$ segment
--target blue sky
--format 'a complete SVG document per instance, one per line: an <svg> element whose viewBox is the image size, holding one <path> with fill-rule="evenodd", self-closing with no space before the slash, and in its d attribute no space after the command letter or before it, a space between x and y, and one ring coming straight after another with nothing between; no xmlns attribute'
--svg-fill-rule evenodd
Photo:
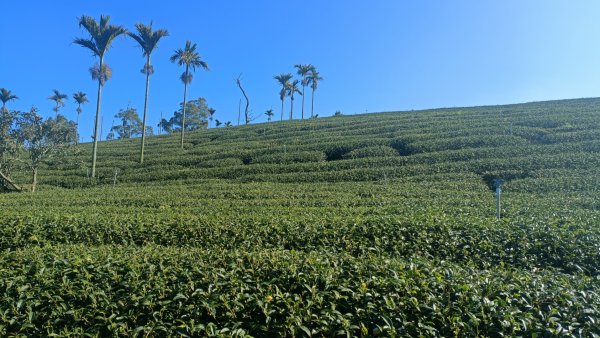
<svg viewBox="0 0 600 338"><path fill-rule="evenodd" d="M293 64L313 63L325 78L316 94L315 111L321 116L328 116L339 110L345 114L430 108L497 104L556 99L600 96L600 1L518 0L461 0L451 1L415 0L411 1L389 0L359 1L355 0L255 1L123 1L61 0L55 1L12 1L4 4L0 24L0 86L11 90L21 99L11 103L9 108L24 110L36 105L44 116L53 116L53 102L47 99L54 88L69 94L82 89L91 98L81 117L81 134L88 141L92 132L97 83L91 80L88 69L96 61L88 51L71 43L75 37L88 37L77 25L77 18L84 14L99 18L100 14L109 14L112 22L133 30L136 22L148 23L152 20L155 28L167 28L171 35L163 40L153 55L155 71L150 84L149 122L155 127L161 115L170 116L182 100L183 86L179 79L182 69L169 61L169 56L188 39L198 44L198 51L211 68L209 72L197 71L189 90L189 98L205 97L219 120L237 122L238 101L242 97L233 80L241 73L257 123L265 121L264 110L271 108L280 114L279 87L272 77L279 73L294 72ZM145 77L139 72L144 62L140 50L132 39L118 38L105 58L113 70L113 77L104 87L102 101L103 135L109 131L115 113L128 106L143 110ZM75 120L75 104L70 100L61 112ZM294 111L299 118L301 101L297 99Z"/></svg>

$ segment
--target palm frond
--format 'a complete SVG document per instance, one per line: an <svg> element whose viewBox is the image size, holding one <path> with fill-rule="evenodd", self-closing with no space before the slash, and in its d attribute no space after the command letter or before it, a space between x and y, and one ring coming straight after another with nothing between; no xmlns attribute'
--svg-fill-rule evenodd
<svg viewBox="0 0 600 338"><path fill-rule="evenodd" d="M89 39L77 38L73 42L91 50L95 56L103 57L104 53L109 49L114 38L122 34L126 33L126 29L121 26L109 25L110 16L101 16L99 24L92 17L83 15L79 20L79 26L85 29L89 33L90 37Z"/></svg>
<svg viewBox="0 0 600 338"><path fill-rule="evenodd" d="M318 87L318 83L323 80L324 80L314 66L310 69L310 73L307 78L307 84L311 85L311 89L316 90Z"/></svg>
<svg viewBox="0 0 600 338"><path fill-rule="evenodd" d="M102 65L102 71L100 71L100 69L99 64L95 64L95 65L89 68L89 70L93 80L98 80L102 86L103 85L112 77L112 69L106 63Z"/></svg>
<svg viewBox="0 0 600 338"><path fill-rule="evenodd" d="M141 73L146 75L150 75L154 74L154 69L153 65L146 63L140 71Z"/></svg>
<svg viewBox="0 0 600 338"><path fill-rule="evenodd" d="M175 50L173 55L169 58L171 62L176 63L180 66L185 66L192 69L193 72L198 68L204 68L205 70L209 70L209 66L206 62L202 60L200 54L196 50L197 45L188 40L186 44L184 49L179 49ZM182 75L181 79L186 83Z"/></svg>
<svg viewBox="0 0 600 338"><path fill-rule="evenodd" d="M303 77L304 78L306 77L314 66L310 64L297 64L293 66L297 69L297 74Z"/></svg>
<svg viewBox="0 0 600 338"><path fill-rule="evenodd" d="M87 97L86 93L79 91L73 94L73 99L79 104L83 104L89 101Z"/></svg>
<svg viewBox="0 0 600 338"><path fill-rule="evenodd" d="M4 88L0 88L0 99L4 104L9 101L14 100L19 98L11 92L11 91Z"/></svg>
<svg viewBox="0 0 600 338"><path fill-rule="evenodd" d="M100 56L100 52L97 47L95 43L91 39L77 38L73 40L73 42L85 48L87 48L92 52L94 56Z"/></svg>
<svg viewBox="0 0 600 338"><path fill-rule="evenodd" d="M149 56L156 48L160 39L164 37L169 35L168 31L164 29L160 29L156 31L152 31L152 21L149 25L145 25L141 23L136 23L135 25L137 32L137 34L130 32L127 34L136 41L140 46L143 52L143 56Z"/></svg>
<svg viewBox="0 0 600 338"><path fill-rule="evenodd" d="M183 72L180 77L181 80L184 84L188 84L192 82L193 78L193 74L189 72Z"/></svg>

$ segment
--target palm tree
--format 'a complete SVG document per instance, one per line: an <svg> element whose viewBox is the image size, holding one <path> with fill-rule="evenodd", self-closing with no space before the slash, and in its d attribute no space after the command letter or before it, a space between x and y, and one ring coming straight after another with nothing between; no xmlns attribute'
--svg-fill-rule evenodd
<svg viewBox="0 0 600 338"><path fill-rule="evenodd" d="M314 117L314 93L318 87L318 83L323 80L319 73L314 66L310 69L310 73L307 78L307 84L311 84L310 85L312 89L311 104L311 117Z"/></svg>
<svg viewBox="0 0 600 338"><path fill-rule="evenodd" d="M141 72L146 75L146 83L144 107L142 126L142 137L140 155L140 163L143 163L146 132L146 123L150 76L155 72L150 62L151 54L156 48L161 38L169 35L168 31L164 29L160 29L156 31L152 31L152 22L149 23L151 24L147 26L141 23L137 23L135 26L139 34L128 33L129 36L138 42L143 52L143 56L146 56L146 62Z"/></svg>
<svg viewBox="0 0 600 338"><path fill-rule="evenodd" d="M287 90L287 95L290 96L291 100L290 120L294 119L293 118L294 95L296 93L302 95L298 87L299 81L300 80L295 80L291 83L289 83Z"/></svg>
<svg viewBox="0 0 600 338"><path fill-rule="evenodd" d="M78 38L74 39L74 43L89 49L93 55L99 57L99 63L97 67L98 71L97 77L98 83L98 89L96 113L96 119L94 129L94 140L92 156L92 169L91 176L95 177L98 138L98 129L100 122L100 109L101 95L102 87L107 79L108 81L107 72L105 72L108 68L104 66L104 57L111 45L114 39L118 36L126 33L126 29L121 26L109 25L110 16L101 16L98 23L92 17L83 15L79 20L79 26L84 28L90 35L90 39Z"/></svg>
<svg viewBox="0 0 600 338"><path fill-rule="evenodd" d="M302 86L302 119L304 119L304 98L305 88L308 84L308 76L309 72L315 67L310 64L302 65L304 64L298 64L293 67L297 68L297 74L301 76L302 76L301 84Z"/></svg>
<svg viewBox="0 0 600 338"><path fill-rule="evenodd" d="M215 120L216 128L217 128L223 123L217 119Z"/></svg>
<svg viewBox="0 0 600 338"><path fill-rule="evenodd" d="M2 109L3 111L7 111L6 104L9 101L11 101L19 98L11 92L11 91L4 88L0 88L0 100L1 100L3 104Z"/></svg>
<svg viewBox="0 0 600 338"><path fill-rule="evenodd" d="M55 89L53 90L54 94L48 97L48 99L55 101L56 105L53 109L55 112L57 116L61 107L63 107L65 104L64 100L69 96L61 93L57 90Z"/></svg>
<svg viewBox="0 0 600 338"><path fill-rule="evenodd" d="M274 116L273 109L269 109L267 110L266 110L265 114L267 117L269 122L271 121L273 114Z"/></svg>
<svg viewBox="0 0 600 338"><path fill-rule="evenodd" d="M214 116L215 112L216 114L216 109L213 108L209 108L208 111L209 115L209 119L212 123Z"/></svg>
<svg viewBox="0 0 600 338"><path fill-rule="evenodd" d="M79 123L79 117L82 111L81 105L86 103L89 102L86 93L79 91L73 94L73 99L77 102L78 106L76 110L77 114L76 122L77 130L77 134L79 135L78 127Z"/></svg>
<svg viewBox="0 0 600 338"><path fill-rule="evenodd" d="M208 64L202 60L200 54L196 51L197 45L188 40L187 41L184 49L177 49L170 59L173 63L177 62L179 66L185 65L185 69L180 78L184 84L184 98L182 110L181 142L181 147L183 147L185 128L187 85L192 82L193 76L189 71L190 66L194 72L197 66L208 70Z"/></svg>
<svg viewBox="0 0 600 338"><path fill-rule="evenodd" d="M287 95L287 90L289 86L289 82L292 78L293 77L291 73L283 74L284 73L274 76L274 79L278 81L278 82L281 86L281 89L279 94L280 96L280 100L282 101L281 116L281 120L283 120L284 103L286 95Z"/></svg>

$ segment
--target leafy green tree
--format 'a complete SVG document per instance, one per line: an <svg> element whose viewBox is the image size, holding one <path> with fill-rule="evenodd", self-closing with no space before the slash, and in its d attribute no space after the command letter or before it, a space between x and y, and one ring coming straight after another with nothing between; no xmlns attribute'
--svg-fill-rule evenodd
<svg viewBox="0 0 600 338"><path fill-rule="evenodd" d="M90 35L90 39L80 38L75 38L74 43L90 50L94 56L99 57L99 63L97 66L97 75L95 79L92 71L92 78L98 81L98 92L97 99L96 116L94 128L94 138L92 156L92 165L91 176L95 178L98 139L99 135L98 131L100 122L100 107L102 88L104 84L108 79L108 68L104 64L104 58L112 43L117 36L127 33L124 27L109 24L110 16L101 16L99 22L95 21L92 17L83 15L79 20L79 26L84 28Z"/></svg>
<svg viewBox="0 0 600 338"><path fill-rule="evenodd" d="M13 100L18 99L18 97L11 92L11 91L4 88L0 88L0 100L1 100L3 104L2 109L4 111L8 111L6 107L6 103Z"/></svg>
<svg viewBox="0 0 600 338"><path fill-rule="evenodd" d="M311 117L314 117L314 94L318 87L319 82L323 80L319 73L313 65L307 78L307 84L311 86L312 91L311 100Z"/></svg>
<svg viewBox="0 0 600 338"><path fill-rule="evenodd" d="M36 108L32 108L29 112L22 113L19 117L17 122L18 126L19 143L23 146L28 155L28 166L30 167L32 176L32 192L36 191L38 170L41 164L57 156L65 153L68 146L74 143L77 137L75 122L67 120L64 116L59 115L55 118L50 118L45 120L38 114Z"/></svg>
<svg viewBox="0 0 600 338"><path fill-rule="evenodd" d="M121 120L121 124L112 127L110 131L112 134L112 139L127 139L140 136L144 134L144 127L146 128L145 134L146 133L152 136L153 132L151 126L145 126L139 116L136 109L128 107L127 109L121 109L118 114L114 117Z"/></svg>
<svg viewBox="0 0 600 338"><path fill-rule="evenodd" d="M290 120L294 119L293 118L294 98L294 94L297 93L302 96L302 94L299 89L298 84L299 84L299 80L294 80L293 82L289 83L288 82L287 95L290 96L291 101Z"/></svg>
<svg viewBox="0 0 600 338"><path fill-rule="evenodd" d="M53 95L49 96L48 99L55 101L56 106L52 110L58 115L60 108L65 106L65 102L64 100L68 98L68 95L59 92L58 90L54 89L53 91Z"/></svg>
<svg viewBox="0 0 600 338"><path fill-rule="evenodd" d="M89 102L86 93L79 91L73 94L73 99L77 102L78 106L76 110L77 114L76 123L77 129L77 133L79 136L78 125L79 127L79 117L83 110L82 111L81 105L86 103ZM79 141L79 137L78 135L77 140L78 141Z"/></svg>
<svg viewBox="0 0 600 338"><path fill-rule="evenodd" d="M0 173L4 178L10 177L10 173L13 163L12 158L17 154L17 139L18 133L16 129L16 112L10 112L6 109L0 109Z"/></svg>
<svg viewBox="0 0 600 338"><path fill-rule="evenodd" d="M159 40L164 37L169 35L168 31L164 29L160 29L155 31L152 30L152 22L147 26L141 23L137 23L135 26L138 33L128 33L129 36L139 43L144 55L146 58L146 62L141 72L146 75L146 83L144 107L142 126L142 136L140 154L140 163L143 163L144 157L145 140L146 134L145 132L146 128L147 113L149 89L149 83L150 75L154 74L154 69L151 63L151 53L157 48Z"/></svg>
<svg viewBox="0 0 600 338"><path fill-rule="evenodd" d="M197 99L186 102L185 109L184 108L183 103L180 103L180 109L174 112L174 115L168 120L162 119L158 126L168 133L180 132L183 125L186 131L191 131L203 128L207 128L210 114L210 109L207 104L206 99L202 98ZM184 111L187 115L186 120L184 125Z"/></svg>
<svg viewBox="0 0 600 338"><path fill-rule="evenodd" d="M274 76L274 79L280 84L281 88L279 93L281 102L282 102L281 113L281 119L283 122L284 107L284 103L286 95L287 97L288 88L290 84L289 82L292 78L293 77L291 73L283 74L284 73Z"/></svg>
<svg viewBox="0 0 600 338"><path fill-rule="evenodd" d="M304 107L305 99L304 101L305 93L305 88L308 84L308 76L310 72L310 71L315 67L310 64L297 64L293 67L297 68L297 74L301 76L302 78L301 82L302 88L302 119L304 119Z"/></svg>
<svg viewBox="0 0 600 338"><path fill-rule="evenodd" d="M194 73L197 67L208 70L208 64L202 60L200 54L196 51L197 45L188 40L184 49L175 50L175 53L170 57L171 62L176 63L180 66L185 66L185 70L182 74L180 78L184 85L184 89L183 110L181 120L181 146L183 149L184 135L186 130L188 130L185 125L186 123L186 106L187 87L192 81L193 75L190 71L190 67Z"/></svg>

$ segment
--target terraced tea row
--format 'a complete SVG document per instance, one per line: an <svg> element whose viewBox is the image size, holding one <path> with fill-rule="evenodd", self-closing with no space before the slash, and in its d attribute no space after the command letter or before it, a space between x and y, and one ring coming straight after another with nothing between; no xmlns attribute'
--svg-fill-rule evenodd
<svg viewBox="0 0 600 338"><path fill-rule="evenodd" d="M529 336L600 337L600 198L600 117L597 113L598 98L517 105L378 114L254 125L194 132L181 150L178 135L154 137L148 140L144 165L137 164L139 139L100 143L98 181L87 178L88 145L81 145L65 159L59 159L40 170L41 190L35 194L0 194L0 336L96 336L119 335L142 336ZM494 179L503 179L500 221L496 220ZM26 172L14 173L19 184L28 182Z"/></svg>
<svg viewBox="0 0 600 338"><path fill-rule="evenodd" d="M28 335L237 336L494 336L589 336L598 333L596 323L600 291L597 281L590 277L564 275L553 271L529 272L502 267L491 272L462 267L446 262L421 259L402 259L371 255L358 258L341 253L331 254L281 250L266 250L258 252L243 250L218 251L148 245L144 247L114 246L89 247L71 246L36 248L0 254L0 335Z"/></svg>

